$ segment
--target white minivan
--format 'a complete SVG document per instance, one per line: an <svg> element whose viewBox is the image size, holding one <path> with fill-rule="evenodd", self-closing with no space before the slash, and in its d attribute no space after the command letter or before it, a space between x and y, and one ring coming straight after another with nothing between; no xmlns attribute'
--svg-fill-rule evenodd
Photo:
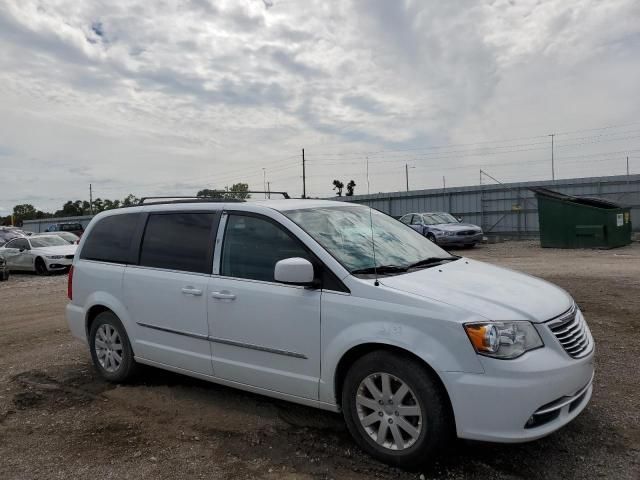
<svg viewBox="0 0 640 480"><path fill-rule="evenodd" d="M88 344L95 367L107 380L119 382L131 377L138 364L150 365L262 394L341 413L350 432L363 449L383 461L406 468L424 466L451 437L498 442L520 442L541 438L568 423L584 409L592 394L594 342L580 309L566 291L532 276L449 254L403 223L368 207L340 202L290 199L253 202L190 200L159 201L100 213L92 220L82 238L69 275L67 318L72 333Z"/></svg>

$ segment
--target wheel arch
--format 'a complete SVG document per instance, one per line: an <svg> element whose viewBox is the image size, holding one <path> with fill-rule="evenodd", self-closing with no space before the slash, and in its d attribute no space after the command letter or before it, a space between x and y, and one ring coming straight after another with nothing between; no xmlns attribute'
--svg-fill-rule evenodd
<svg viewBox="0 0 640 480"><path fill-rule="evenodd" d="M336 404L341 408L343 384L347 373L352 364L363 356L375 351L385 351L410 358L417 362L425 368L440 387L447 401L447 407L451 420L455 424L455 417L451 400L448 392L442 380L435 369L425 360L414 353L401 347L384 343L369 342L354 346L344 353L340 359L335 370L334 379L334 388Z"/></svg>

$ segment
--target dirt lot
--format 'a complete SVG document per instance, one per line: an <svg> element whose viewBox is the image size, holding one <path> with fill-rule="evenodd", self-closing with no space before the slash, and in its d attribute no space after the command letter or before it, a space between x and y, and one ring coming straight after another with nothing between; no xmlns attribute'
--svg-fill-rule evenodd
<svg viewBox="0 0 640 480"><path fill-rule="evenodd" d="M66 276L39 277L15 274L8 283L0 283L0 479L55 478L263 478L267 479L300 478L368 479L373 478L420 478L420 474L401 472L371 460L356 448L337 415L310 409L148 368L138 381L126 386L109 385L96 376L85 348L70 338L64 319ZM574 251L542 250L534 243L512 243L478 247L463 254L534 274L561 285L573 295L582 308L597 342L597 371L593 401L574 422L546 439L523 445L501 445L457 441L447 456L423 474L423 478L501 478L589 478L640 479L640 374L637 369L640 326L640 244L611 251Z"/></svg>

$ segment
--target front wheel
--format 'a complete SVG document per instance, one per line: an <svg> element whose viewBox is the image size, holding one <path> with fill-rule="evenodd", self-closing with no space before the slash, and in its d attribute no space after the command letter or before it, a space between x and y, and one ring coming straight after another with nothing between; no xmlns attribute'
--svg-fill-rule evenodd
<svg viewBox="0 0 640 480"><path fill-rule="evenodd" d="M42 258L38 257L35 262L35 268L36 274L41 275L48 275L49 273L46 264Z"/></svg>
<svg viewBox="0 0 640 480"><path fill-rule="evenodd" d="M342 393L343 414L349 431L361 448L374 457L386 463L408 469L417 469L432 461L438 451L450 440L452 430L446 394L424 365L414 359L384 351L378 351L366 355L356 361L350 369L345 380Z"/></svg>
<svg viewBox="0 0 640 480"><path fill-rule="evenodd" d="M434 243L436 243L436 239L434 234L432 233L427 233L426 236L427 239Z"/></svg>

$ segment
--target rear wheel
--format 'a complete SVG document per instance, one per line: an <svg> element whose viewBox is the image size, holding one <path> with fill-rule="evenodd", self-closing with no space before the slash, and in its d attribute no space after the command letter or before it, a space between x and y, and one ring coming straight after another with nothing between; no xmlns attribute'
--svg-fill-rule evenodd
<svg viewBox="0 0 640 480"><path fill-rule="evenodd" d="M49 272L47 268L46 264L42 258L38 257L35 262L35 270L38 275L48 275Z"/></svg>
<svg viewBox="0 0 640 480"><path fill-rule="evenodd" d="M351 434L362 449L383 462L409 469L416 469L432 461L439 450L450 440L452 431L446 396L437 382L423 365L411 358L384 351L378 351L366 355L355 362L347 374L342 393L342 404L345 421Z"/></svg>
<svg viewBox="0 0 640 480"><path fill-rule="evenodd" d="M9 280L10 274L9 270L4 270L4 271L0 273L0 281L5 281Z"/></svg>
<svg viewBox="0 0 640 480"><path fill-rule="evenodd" d="M132 377L135 373L137 367L126 331L117 316L113 312L107 311L98 314L91 326L89 334L89 341L91 356L95 367L104 378L113 382L122 382Z"/></svg>

